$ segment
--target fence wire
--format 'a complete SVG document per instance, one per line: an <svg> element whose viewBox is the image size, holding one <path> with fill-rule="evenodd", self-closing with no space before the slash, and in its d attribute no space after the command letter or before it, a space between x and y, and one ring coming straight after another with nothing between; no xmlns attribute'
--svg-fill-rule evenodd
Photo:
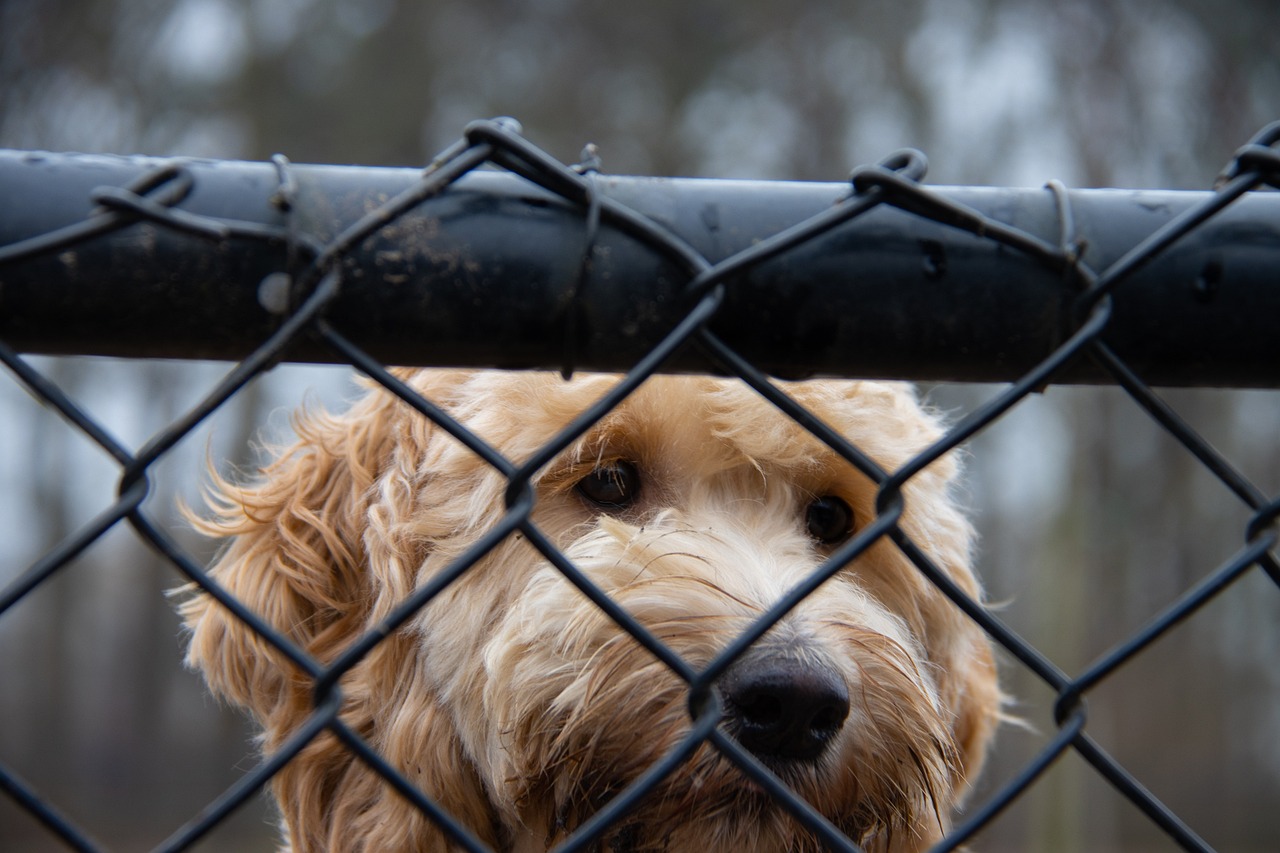
<svg viewBox="0 0 1280 853"><path fill-rule="evenodd" d="M202 241L257 241L286 246L295 263L287 286L296 304L282 324L190 411L136 450L119 444L72 398L2 340L0 358L35 398L52 407L119 464L120 482L117 500L34 563L0 593L0 618L112 529L126 525L315 682L315 706L307 722L282 746L157 847L161 851L185 850L212 831L323 732L330 732L465 850L487 849L462 824L415 787L342 720L340 680L376 646L508 537L519 532L626 631L687 682L691 708L700 709L685 740L555 848L564 851L592 849L615 822L708 741L833 850L855 851L858 847L717 727L722 716L710 686L714 678L801 599L803 588L781 602L702 671L695 671L594 585L532 523L531 477L685 347L701 348L725 374L735 375L878 483L877 517L832 556L830 566L845 565L883 538L893 540L923 574L1009 654L1054 692L1056 733L1028 764L981 802L933 849L954 850L988 825L1071 749L1184 850L1212 849L1181 818L1157 799L1089 734L1086 701L1090 691L1248 572L1261 571L1280 586L1280 567L1275 556L1280 497L1268 497L1207 443L1102 339L1112 315L1112 297L1131 275L1247 192L1280 184L1280 122L1265 129L1234 155L1208 199L1170 221L1104 270L1087 265L1065 187L1049 184L1058 204L1061 235L1051 243L946 198L922 185L924 161L916 152L902 152L853 173L847 196L829 211L714 264L663 226L599 191L596 160L565 166L528 142L512 120L472 123L461 140L438 156L412 189L376 208L329 241L319 241L291 223L278 227L193 214L179 207L195 178L180 162L160 166L130 186L105 188L93 194L94 210L83 222L0 248L0 274L6 265L59 250L143 222ZM508 479L506 515L446 572L407 597L387 620L355 641L333 664L322 666L221 587L142 507L155 463L233 395L284 358L292 342L306 337L317 341L460 440ZM682 269L690 308L680 323L630 369L614 389L531 458L519 464L500 455L403 382L340 331L325 313L341 289L343 256L420 204L480 167L503 168L561 197L581 212L585 237L582 276L601 226L618 228ZM1075 675L1067 673L956 586L898 524L904 486L927 466L991 426L1027 396L1054 382L1069 364L1090 358L1253 514L1236 553L1136 632ZM1074 282L1077 324L1061 346L989 401L954 424L938 442L891 475L882 470L856 447L811 416L766 375L710 329L734 276L884 205L991 240ZM0 789L74 850L100 850L86 829L0 762ZM279 183L271 202L288 216L296 188L287 159L275 159ZM567 336L562 370L568 375L575 367L572 328Z"/></svg>

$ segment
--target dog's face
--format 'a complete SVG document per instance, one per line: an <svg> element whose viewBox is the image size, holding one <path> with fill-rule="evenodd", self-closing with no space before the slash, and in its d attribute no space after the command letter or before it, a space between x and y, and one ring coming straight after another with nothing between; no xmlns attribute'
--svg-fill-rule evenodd
<svg viewBox="0 0 1280 853"><path fill-rule="evenodd" d="M691 728L688 683L610 619L520 534L513 534L459 577L343 679L344 720L412 782L496 849L545 850L564 838L678 745ZM697 672L874 517L875 485L742 383L696 377L654 377L533 478L534 523L590 581ZM978 766L998 715L999 696L987 639L885 538L821 585L725 670L716 683L725 731L850 838L872 850L915 851L938 837ZM329 662L419 586L448 571L504 515L507 479L447 434L387 394L373 392L344 415L302 417L299 442L246 488L223 484L220 514L205 528L233 540L213 571L219 582L320 661ZM822 846L715 747L705 743L605 836L602 847L614 851L806 850ZM443 850L448 846L433 826L326 733L276 778L275 791L295 849ZM564 381L546 374L417 372L405 376L418 389L515 463L528 458L617 380L605 376ZM184 606L193 634L190 656L216 690L251 709L263 725L265 748L276 748L310 711L310 684L239 623L202 595ZM818 382L787 385L788 394L892 471L938 437L938 427L903 386L882 383ZM949 497L954 464L945 458L910 480L900 527L965 591L980 596L969 566L972 531Z"/></svg>

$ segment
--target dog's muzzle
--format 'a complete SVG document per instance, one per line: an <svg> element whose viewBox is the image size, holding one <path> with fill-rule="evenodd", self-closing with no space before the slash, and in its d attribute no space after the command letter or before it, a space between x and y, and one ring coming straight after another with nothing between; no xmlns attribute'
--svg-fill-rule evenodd
<svg viewBox="0 0 1280 853"><path fill-rule="evenodd" d="M772 650L753 650L732 665L718 683L725 706L726 728L744 747L768 764L811 762L817 760L839 733L849 713L850 705L847 686L837 672L817 662L802 660Z"/></svg>

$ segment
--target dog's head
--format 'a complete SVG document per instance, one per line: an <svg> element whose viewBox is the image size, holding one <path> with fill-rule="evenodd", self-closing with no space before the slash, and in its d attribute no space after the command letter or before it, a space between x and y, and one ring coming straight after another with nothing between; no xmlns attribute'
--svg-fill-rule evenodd
<svg viewBox="0 0 1280 853"><path fill-rule="evenodd" d="M343 720L406 778L496 849L544 849L564 838L681 743L691 726L688 683L616 624L518 531L459 574L404 627L379 644L342 678ZM875 517L875 483L741 383L697 377L654 377L533 477L533 524L585 577L697 672ZM814 809L867 849L914 850L938 836L978 767L998 716L999 697L989 644L980 630L938 591L888 538L883 538L813 591L727 668L716 682L724 730ZM248 485L218 484L217 514L201 526L230 541L212 572L219 584L324 665L422 586L454 570L506 513L507 478L442 429L387 393L372 391L343 415L305 414L296 421L299 439ZM809 834L712 744L704 743L604 837L609 850L799 850L819 847ZM436 828L326 732L275 777L275 791L294 849L440 850L448 846ZM530 458L617 380L595 375L567 382L545 374L405 372L408 382L514 463ZM250 709L263 727L263 748L274 751L312 711L313 684L266 643L204 594L183 605L192 636L188 659L219 693ZM940 429L907 388L897 384L823 381L785 386L797 401L891 472L936 439ZM954 462L946 457L908 480L899 529L969 595L981 595L970 568L971 529L951 499Z"/></svg>

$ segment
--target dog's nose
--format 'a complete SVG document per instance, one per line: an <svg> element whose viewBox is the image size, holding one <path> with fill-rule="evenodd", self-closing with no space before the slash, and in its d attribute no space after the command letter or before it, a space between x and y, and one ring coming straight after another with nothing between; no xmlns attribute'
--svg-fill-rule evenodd
<svg viewBox="0 0 1280 853"><path fill-rule="evenodd" d="M816 760L840 731L849 712L849 695L844 681L836 672L817 664L800 662L781 656L758 652L748 654L733 665L718 682L725 705L728 731L758 758L802 762Z"/></svg>

